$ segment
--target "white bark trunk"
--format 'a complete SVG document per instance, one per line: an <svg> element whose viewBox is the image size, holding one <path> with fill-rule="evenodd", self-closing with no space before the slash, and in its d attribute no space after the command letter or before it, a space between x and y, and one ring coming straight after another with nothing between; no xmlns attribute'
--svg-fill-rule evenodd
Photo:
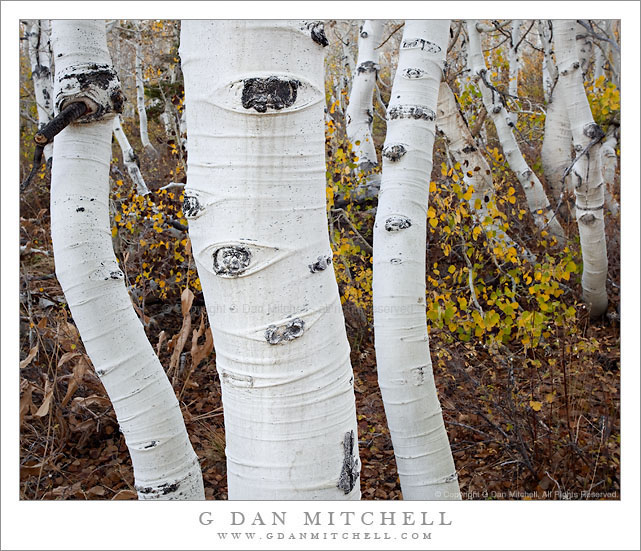
<svg viewBox="0 0 641 551"><path fill-rule="evenodd" d="M557 76L556 67L552 58L551 31L550 22L547 20L538 20L538 31L543 51L542 66L542 82L544 95L544 99L546 103L551 101L552 92Z"/></svg>
<svg viewBox="0 0 641 551"><path fill-rule="evenodd" d="M360 497L356 422L352 372L342 312L332 265L325 206L324 111L323 27L313 22L283 21L203 21L183 20L180 51L184 73L189 135L188 175L184 205L192 246L213 332L224 407L229 499L356 499Z"/></svg>
<svg viewBox="0 0 641 551"><path fill-rule="evenodd" d="M51 29L49 20L35 20L28 31L29 56L30 60L38 118L38 128L42 129L53 117L53 85L51 55L50 35ZM43 152L47 164L52 157L53 145L47 144Z"/></svg>
<svg viewBox="0 0 641 551"><path fill-rule="evenodd" d="M56 106L58 110L71 101L84 101L95 111L87 119L69 126L55 138L51 191L51 226L57 276L87 352L110 398L132 459L136 486L140 499L205 499L199 462L189 441L176 397L135 313L123 281L124 275L118 264L112 248L109 217L109 187L108 170L110 165L113 106L109 105L110 92L116 93L119 87L107 48L104 21L84 20L80 21L56 20L53 24L53 45L56 62ZM100 87L107 81L107 91Z"/></svg>
<svg viewBox="0 0 641 551"><path fill-rule="evenodd" d="M521 56L518 49L521 36L521 20L516 19L512 20L510 32L510 47L508 51L509 75L508 92L510 96L518 97L518 82L521 65ZM517 122L517 113L510 113L509 118L515 126Z"/></svg>
<svg viewBox="0 0 641 551"><path fill-rule="evenodd" d="M582 74L583 79L585 79L588 73L591 63L594 48L592 38L586 34L587 30L578 25L575 27L576 37L576 48Z"/></svg>
<svg viewBox="0 0 641 551"><path fill-rule="evenodd" d="M373 287L375 337L378 377L395 454L404 500L460 499L457 477L433 377L427 332L425 295L426 223L438 94L449 35L449 21L408 21L405 25L388 114L387 134L383 156L383 175L374 231Z"/></svg>
<svg viewBox="0 0 641 551"><path fill-rule="evenodd" d="M554 20L555 48L559 73L558 87L568 114L577 159L572 170L576 199L576 216L578 224L584 265L582 279L584 300L589 304L591 317L597 317L603 314L607 308L608 300L605 286L607 275L607 256L604 226L604 188L600 165L599 145L594 143L602 135L602 131L594 122L583 84L576 44L576 23L572 20Z"/></svg>
<svg viewBox="0 0 641 551"><path fill-rule="evenodd" d="M498 242L505 247L514 247L517 251L521 249L506 233L501 227L501 223L493 215L490 208L496 209L496 199L491 170L484 156L478 149L468 127L461 114L455 96L446 81L442 81L439 88L438 105L436 125L445 136L448 148L455 161L459 163L464 174L463 179L467 188L472 187L473 191L468 204L477 224L481 225L491 241ZM528 259L534 259L529 251L521 251ZM493 222L486 223L488 216ZM472 172L472 176L467 175Z"/></svg>
<svg viewBox="0 0 641 551"><path fill-rule="evenodd" d="M135 75L136 89L137 107L139 118L139 124L140 136L143 147L155 158L156 152L154 147L150 142L148 132L148 122L145 104L144 85L142 65L143 58L142 49L142 38L139 27L139 31L135 46Z"/></svg>
<svg viewBox="0 0 641 551"><path fill-rule="evenodd" d="M147 187L139 167L136 162L136 156L135 152L129 143L122 127L121 115L115 115L113 125L113 132L119 144L122 154L124 163L129 175L136 187L137 194L143 196L151 193Z"/></svg>
<svg viewBox="0 0 641 551"><path fill-rule="evenodd" d="M513 124L499 94L494 89L486 66L481 47L480 33L474 20L469 20L467 24L469 43L469 52L468 61L471 71L477 82L482 95L484 105L495 126L499 140L509 166L516 175L525 193L529 209L537 226L542 229L548 229L555 236L560 243L565 243L564 231L554 213L553 207L549 202L542 185L535 173L528 165L519 147L513 132Z"/></svg>
<svg viewBox="0 0 641 551"><path fill-rule="evenodd" d="M352 150L358 158L358 164L361 171L369 171L378 165L374 142L372 137L373 109L373 93L379 68L378 59L378 52L374 49L379 45L384 21L378 20L366 20L360 30L358 44L358 59L346 113L348 138L352 144Z"/></svg>
<svg viewBox="0 0 641 551"><path fill-rule="evenodd" d="M602 44L595 43L594 48L594 81L596 82L599 78L603 77L605 80L605 72L606 58L603 50L606 46Z"/></svg>
<svg viewBox="0 0 641 551"><path fill-rule="evenodd" d="M572 136L567 111L563 103L563 97L556 86L553 91L551 98L547 106L543 141L541 151L541 159L544 175L555 202L559 202L562 192L568 198L571 194L567 193L571 190L571 179L567 178L563 181L564 172L572 162Z"/></svg>
<svg viewBox="0 0 641 551"><path fill-rule="evenodd" d="M614 195L616 187L616 170L618 162L616 151L618 143L617 132L611 129L608 134L600 149L602 175L604 182L604 192L605 204L609 212L616 216L619 212L619 205Z"/></svg>

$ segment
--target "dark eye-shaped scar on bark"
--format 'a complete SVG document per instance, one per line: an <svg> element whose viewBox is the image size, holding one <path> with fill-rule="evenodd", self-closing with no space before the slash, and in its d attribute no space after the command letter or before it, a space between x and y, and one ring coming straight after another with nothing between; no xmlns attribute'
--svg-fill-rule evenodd
<svg viewBox="0 0 641 551"><path fill-rule="evenodd" d="M332 256L318 256L316 262L308 265L311 273L314 273L325 270L332 262Z"/></svg>
<svg viewBox="0 0 641 551"><path fill-rule="evenodd" d="M294 79L288 79L275 76L271 76L266 78L248 78L243 81L242 100L242 106L246 109L254 109L260 113L264 113L270 108L278 110L289 107L295 103L300 82Z"/></svg>
<svg viewBox="0 0 641 551"><path fill-rule="evenodd" d="M284 342L288 342L298 338L304 334L305 322L299 318L295 318L290 322L282 326L271 325L266 328L265 335L265 339L269 344L274 345Z"/></svg>
<svg viewBox="0 0 641 551"><path fill-rule="evenodd" d="M382 153L385 158L392 162L398 161L407 152L406 147L402 144L392 144L384 147Z"/></svg>
<svg viewBox="0 0 641 551"><path fill-rule="evenodd" d="M388 217L385 221L385 230L389 232L394 232L409 228L412 224L410 219L408 217L397 215Z"/></svg>
<svg viewBox="0 0 641 551"><path fill-rule="evenodd" d="M216 250L213 254L213 268L215 273L220 276L233 277L239 276L246 271L249 266L251 259L251 253L249 249L239 245L222 247Z"/></svg>

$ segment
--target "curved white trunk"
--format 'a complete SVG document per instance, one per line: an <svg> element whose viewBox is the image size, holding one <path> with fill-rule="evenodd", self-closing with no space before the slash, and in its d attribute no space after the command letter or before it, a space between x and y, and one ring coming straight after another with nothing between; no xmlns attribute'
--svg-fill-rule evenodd
<svg viewBox="0 0 641 551"><path fill-rule="evenodd" d="M51 56L50 35L51 29L49 20L35 20L28 31L29 56L30 60L38 118L38 128L42 129L53 117L53 85ZM51 159L53 144L47 144L43 152L47 163Z"/></svg>
<svg viewBox="0 0 641 551"><path fill-rule="evenodd" d="M538 31L541 44L543 49L542 68L542 82L545 102L550 102L554 86L557 76L556 68L552 56L551 33L551 22L548 20L538 20Z"/></svg>
<svg viewBox="0 0 641 551"><path fill-rule="evenodd" d="M144 88L144 84L142 66L143 57L142 50L142 37L139 29L139 35L137 38L135 46L135 75L136 91L137 107L139 118L139 128L141 141L143 146L152 156L156 153L154 148L149 139L148 130L148 122L145 104Z"/></svg>
<svg viewBox="0 0 641 551"><path fill-rule="evenodd" d="M549 202L542 185L535 173L528 165L521 152L513 132L513 124L499 94L494 90L481 48L480 33L477 28L476 20L467 21L469 54L468 61L472 74L476 77L485 107L495 126L500 143L510 167L517 177L525 193L529 209L537 226L542 229L548 228L561 244L565 242L565 237L563 229L554 213L553 207Z"/></svg>
<svg viewBox="0 0 641 551"><path fill-rule="evenodd" d="M113 121L113 106L101 86L108 79L107 90L115 93L119 88L107 48L104 21L83 20L79 21L57 20L53 22L53 45L56 62L56 106L57 110L71 101L87 101L96 111L92 118L70 125L55 138L51 191L51 226L57 276L87 352L110 398L132 459L136 486L140 499L205 499L199 462L189 441L176 397L135 313L124 283L124 275L117 262L112 246L109 216L109 170Z"/></svg>
<svg viewBox="0 0 641 551"><path fill-rule="evenodd" d="M485 232L492 232L491 241L500 242L506 247L514 247L517 251L521 249L506 233L501 227L501 223L492 215L488 207L493 204L496 208L495 192L490 167L482 153L478 149L467 125L462 116L454 94L446 81L441 81L439 91L436 126L445 136L448 148L455 161L459 163L464 174L463 179L467 188L472 187L473 191L468 203L477 224L481 224ZM529 259L533 258L529 251L522 251ZM493 221L486 223L488 217Z"/></svg>
<svg viewBox="0 0 641 551"><path fill-rule="evenodd" d="M606 57L603 49L606 46L595 42L594 47L594 81L596 81L601 77L605 78L605 73Z"/></svg>
<svg viewBox="0 0 641 551"><path fill-rule="evenodd" d="M521 39L521 20L517 19L512 20L510 30L510 46L508 52L509 73L508 92L511 97L518 97L518 82L521 65L521 56L519 50L519 43ZM517 122L517 113L509 113L510 119L515 126Z"/></svg>
<svg viewBox="0 0 641 551"><path fill-rule="evenodd" d="M604 188L600 165L599 144L593 145L586 154L586 149L602 135L602 131L594 122L583 84L576 44L576 23L572 20L553 20L559 81L557 85L568 114L577 159L572 170L576 199L576 216L578 224L583 258L583 275L582 279L584 300L589 304L591 317L598 317L607 310L608 300L605 286L607 275L607 256L604 226Z"/></svg>
<svg viewBox="0 0 641 551"><path fill-rule="evenodd" d="M425 265L426 221L438 95L449 34L449 20L429 21L407 20L405 25L388 114L387 135L383 155L383 175L374 231L373 288L375 339L378 377L396 458L403 496L407 500L460 499L457 477L433 377L427 330L425 292Z"/></svg>
<svg viewBox="0 0 641 551"><path fill-rule="evenodd" d="M135 152L129 143L122 127L122 119L120 115L115 115L113 125L113 132L119 144L123 157L123 161L130 176L136 187L138 195L144 196L150 193L147 187L139 167L136 162L136 156Z"/></svg>
<svg viewBox="0 0 641 551"><path fill-rule="evenodd" d="M600 150L602 175L604 183L604 192L605 204L609 212L616 216L619 212L619 205L614 196L614 192L616 188L616 170L618 162L617 158L616 149L618 142L616 131L611 130L602 144Z"/></svg>
<svg viewBox="0 0 641 551"><path fill-rule="evenodd" d="M379 45L383 26L383 20L365 20L359 32L357 65L349 98L349 103L346 111L347 127L347 134L358 160L359 168L363 171L368 171L377 166L378 164L372 133L373 113L373 93L379 68L378 61L378 52L374 49Z"/></svg>
<svg viewBox="0 0 641 551"><path fill-rule="evenodd" d="M572 162L572 138L567 111L563 103L563 98L557 87L555 87L547 107L544 131L544 136L541 149L541 160L545 178L554 198L555 202L559 201L563 191L566 195L571 186L570 178L566 178L563 184L563 174Z"/></svg>
<svg viewBox="0 0 641 551"><path fill-rule="evenodd" d="M360 495L353 377L341 306L331 260L325 204L323 43L327 43L320 23L297 21L187 21L182 22L180 54L185 81L189 152L184 211L188 220L191 242L213 333L224 408L229 499L358 499Z"/></svg>

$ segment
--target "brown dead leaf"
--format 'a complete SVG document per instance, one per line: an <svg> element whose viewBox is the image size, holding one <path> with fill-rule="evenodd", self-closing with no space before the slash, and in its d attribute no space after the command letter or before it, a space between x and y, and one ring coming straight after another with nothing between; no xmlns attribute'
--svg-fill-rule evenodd
<svg viewBox="0 0 641 551"><path fill-rule="evenodd" d="M202 360L209 356L213 349L213 338L211 328L207 328L205 332L205 342L202 346L198 344L198 340L202 336L204 329L204 317L202 314L198 330L194 330L192 336L192 343L190 353L192 357L192 369L196 368Z"/></svg>
<svg viewBox="0 0 641 551"><path fill-rule="evenodd" d="M188 287L181 293L181 306L183 318L189 314L194 298L195 298L193 293Z"/></svg>
<svg viewBox="0 0 641 551"><path fill-rule="evenodd" d="M89 365L84 354L73 368L73 376L68 385L67 391L61 403L62 408L66 406L73 395L82 383L84 376L89 370Z"/></svg>
<svg viewBox="0 0 641 551"><path fill-rule="evenodd" d="M170 361L169 372L173 371L179 366L180 356L185 346L191 331L191 316L190 311L194 298L194 294L190 289L186 288L181 295L181 306L183 318L181 330L178 334L177 340L172 339L175 343Z"/></svg>
<svg viewBox="0 0 641 551"><path fill-rule="evenodd" d="M40 407L34 415L37 417L42 417L46 416L49 412L51 406L51 402L53 397L53 386L48 379L45 386L44 397L43 401Z"/></svg>
<svg viewBox="0 0 641 551"><path fill-rule="evenodd" d="M167 339L167 335L165 331L163 329L159 335L158 342L156 346L156 354L158 355L160 354L160 350L162 346L166 341Z"/></svg>
<svg viewBox="0 0 641 551"><path fill-rule="evenodd" d="M67 352L63 354L58 363L58 368L62 367L64 364L73 359L76 357L80 356L82 354L79 352Z"/></svg>
<svg viewBox="0 0 641 551"><path fill-rule="evenodd" d="M27 367L32 361L35 357L38 351L38 347L36 344L29 352L29 353L25 359L21 361L19 365L20 369L23 369ZM45 319L47 318L42 318Z"/></svg>
<svg viewBox="0 0 641 551"><path fill-rule="evenodd" d="M114 500L136 500L137 498L137 493L131 490L121 490L111 499Z"/></svg>
<svg viewBox="0 0 641 551"><path fill-rule="evenodd" d="M98 486L98 485L93 487L86 491L87 496L93 497L96 496L104 496L106 492L105 488L102 486Z"/></svg>

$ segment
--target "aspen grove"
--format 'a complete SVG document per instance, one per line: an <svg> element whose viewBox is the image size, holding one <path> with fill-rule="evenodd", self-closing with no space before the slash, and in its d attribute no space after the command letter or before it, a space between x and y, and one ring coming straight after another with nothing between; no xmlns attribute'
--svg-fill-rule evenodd
<svg viewBox="0 0 641 551"><path fill-rule="evenodd" d="M26 20L20 22L20 369L20 494L22 499L272 500L619 499L620 484L620 122L621 50L620 21L614 20Z"/></svg>

